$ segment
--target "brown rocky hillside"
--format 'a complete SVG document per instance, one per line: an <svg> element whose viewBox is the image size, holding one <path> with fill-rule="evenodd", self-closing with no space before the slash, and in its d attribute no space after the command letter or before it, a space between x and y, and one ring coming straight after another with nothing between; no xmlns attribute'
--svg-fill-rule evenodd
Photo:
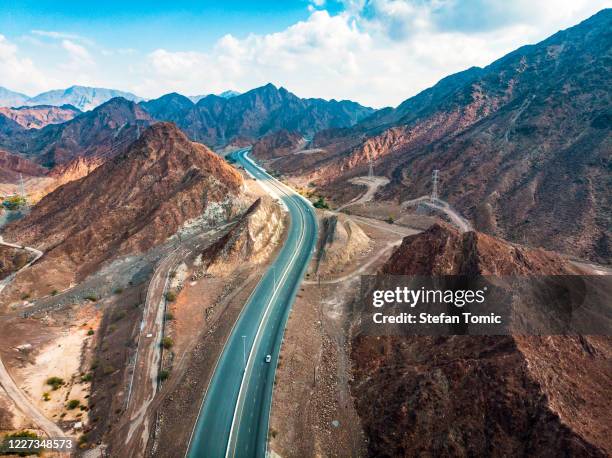
<svg viewBox="0 0 612 458"><path fill-rule="evenodd" d="M242 180L238 172L201 144L193 143L173 124L159 123L146 130L140 139L132 144L126 153L109 160L81 179L67 183L46 196L33 208L29 216L8 226L3 233L5 239L40 248L46 252L39 265L54 260L60 265L66 265L79 276L92 272L103 262L118 255L146 250L170 237L185 221L202 216L207 217L211 222L223 220L235 212L235 199L240 195Z"/></svg>
<svg viewBox="0 0 612 458"><path fill-rule="evenodd" d="M369 443L370 456L564 456L608 456L612 451L612 442L608 433L612 424L607 389L612 377L609 364L612 353L611 338L600 336L365 336L356 331L351 345L354 375L353 392ZM382 273L400 275L492 275L576 274L581 271L554 253L517 247L495 238L476 232L461 233L449 226L436 224L424 233L406 238L382 269Z"/></svg>
<svg viewBox="0 0 612 458"><path fill-rule="evenodd" d="M612 206L610 181L612 164L612 115L610 111L612 88L612 10L606 9L576 26L560 32L537 44L522 47L483 68L473 68L447 78L393 109L381 110L352 128L318 133L312 145L323 150L315 155L297 155L274 165L279 171L301 176L308 182L314 181L339 201L347 192L347 179L366 174L369 160L374 160L375 174L387 176L391 181L376 198L405 201L430 193L432 169L440 169L441 196L471 220L479 230L514 241L524 242L602 262L612 261Z"/></svg>

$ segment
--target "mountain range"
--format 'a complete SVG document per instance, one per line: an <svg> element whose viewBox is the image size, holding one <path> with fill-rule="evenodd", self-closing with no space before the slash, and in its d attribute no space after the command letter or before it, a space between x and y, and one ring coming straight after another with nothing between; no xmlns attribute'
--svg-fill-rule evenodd
<svg viewBox="0 0 612 458"><path fill-rule="evenodd" d="M212 95L206 96L195 103L187 97L174 93L168 94L154 100L142 102L141 106L155 119L175 122L182 129L193 139L212 146L221 146L239 138L254 140L268 133L281 129L297 131L304 135L311 135L322 129L351 126L373 113L374 109L362 106L355 102L317 99L302 99L283 88L278 88L271 83L230 98Z"/></svg>
<svg viewBox="0 0 612 458"><path fill-rule="evenodd" d="M376 199L401 202L429 194L432 188L431 177L434 169L440 169L440 196L473 221L478 229L512 240L523 241L604 262L612 259L610 180L612 140L611 131L612 10L604 10L578 25L560 32L537 44L522 47L483 68L472 68L448 77L393 109L380 110L352 127L318 132L312 142L313 154L289 156L274 163L278 171L301 177L303 181L316 183L320 191L341 202L348 200L356 191L346 183L352 177L366 174L372 160L375 174L387 176L391 182L377 194Z"/></svg>
<svg viewBox="0 0 612 458"><path fill-rule="evenodd" d="M213 146L224 145L237 139L248 139L252 141L285 125L289 125L293 130L300 130L303 135L313 134L316 130L339 126L348 127L374 111L350 101L327 101L319 99L301 99L282 88L278 89L270 84L230 98L207 96L195 104L187 97L177 94L169 94L154 100L138 103L119 97L111 99L94 109L81 114L61 124L48 125L40 129L27 129L0 112L0 147L11 153L19 154L47 167L68 163L77 157L110 157L124 152L130 142L136 139L143 128L157 121L175 122L191 139Z"/></svg>
<svg viewBox="0 0 612 458"><path fill-rule="evenodd" d="M68 88L48 91L44 92L32 97L0 87L0 106L12 107L46 105L58 106L67 105L71 105L82 111L90 110L115 97L122 97L128 100L139 102L143 99L131 93L112 89L88 87L75 85Z"/></svg>

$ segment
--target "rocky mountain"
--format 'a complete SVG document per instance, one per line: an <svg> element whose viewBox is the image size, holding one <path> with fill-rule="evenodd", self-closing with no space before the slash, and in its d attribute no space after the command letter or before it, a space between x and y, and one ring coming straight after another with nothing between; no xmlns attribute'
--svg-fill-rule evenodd
<svg viewBox="0 0 612 458"><path fill-rule="evenodd" d="M537 44L523 47L482 68L473 68L449 77L393 109L381 110L351 128L317 133L312 146L323 149L318 153L278 163L279 170L303 176L308 181L314 181L341 200L349 177L367 174L369 160L374 160L375 174L387 176L392 181L378 194L377 199L408 200L430 193L432 169L440 169L441 196L473 221L480 230L512 240L523 241L602 262L612 261L610 179L612 139L611 134L612 54L612 10L604 10L576 26L560 32Z"/></svg>
<svg viewBox="0 0 612 458"><path fill-rule="evenodd" d="M16 108L0 107L0 114L14 121L23 127L29 129L31 128L38 129L50 124L59 124L67 121L82 113L79 109L71 105L54 106L50 105L42 105L38 106L21 106Z"/></svg>
<svg viewBox="0 0 612 458"><path fill-rule="evenodd" d="M304 135L311 135L318 131L326 128L351 126L375 111L350 101L327 101L320 99L301 99L283 88L277 88L271 84L229 98L209 94L194 104L190 99L175 93L166 95L158 99L142 102L141 105L155 120L174 121L193 139L209 145L218 146L228 144L234 139L243 137L255 139L274 131L284 129L298 132Z"/></svg>
<svg viewBox="0 0 612 458"><path fill-rule="evenodd" d="M66 89L61 89L44 92L33 97L28 100L24 105L49 105L60 106L68 104L73 106L82 111L86 111L91 110L108 101L117 97L121 97L127 100L138 102L143 99L131 93L113 89L99 88L80 86L72 86Z"/></svg>
<svg viewBox="0 0 612 458"><path fill-rule="evenodd" d="M27 176L43 176L47 170L39 165L22 157L0 150L0 181L10 181L18 179L20 173Z"/></svg>
<svg viewBox="0 0 612 458"><path fill-rule="evenodd" d="M169 123L157 123L147 129L139 139L131 144L126 152L108 160L83 178L68 183L47 195L35 206L27 217L7 226L3 234L4 238L40 248L46 253L35 268L44 270L48 265L61 266L75 278L79 278L95 270L105 261L122 254L144 251L164 241L188 220L202 216L212 221L231 216L235 206L234 199L240 195L242 182L241 175L219 157L201 144L193 143L174 125Z"/></svg>
<svg viewBox="0 0 612 458"><path fill-rule="evenodd" d="M228 90L216 95L220 96L219 97L225 98L229 98L234 97L241 94L239 92L232 90ZM195 96L191 96L187 97L194 103L196 103L200 100L206 97L208 95L199 95Z"/></svg>
<svg viewBox="0 0 612 458"><path fill-rule="evenodd" d="M370 456L561 456L609 456L612 451L612 442L608 433L612 420L608 410L609 362L612 352L610 338L603 336L369 336L361 334L358 325L354 331L351 352L354 380L352 389L368 440ZM542 250L529 250L477 232L460 233L448 225L435 225L424 233L407 237L384 266L380 273L395 275L572 275L582 271L556 254Z"/></svg>
<svg viewBox="0 0 612 458"><path fill-rule="evenodd" d="M0 106L9 107L20 106L24 104L29 98L27 95L9 90L5 88L0 86Z"/></svg>
<svg viewBox="0 0 612 458"><path fill-rule="evenodd" d="M37 130L33 129L27 130L10 119L0 116L0 147L14 154L20 154L47 167L68 163L77 157L110 157L120 154L126 150L130 143L137 139L144 128L153 122L152 118L137 104L122 98L114 98L91 111L82 114L62 124L53 124Z"/></svg>
<svg viewBox="0 0 612 458"><path fill-rule="evenodd" d="M304 146L306 142L302 135L295 132L290 132L284 129L282 129L266 135L253 144L251 154L258 159L270 159L288 155L298 150L299 148Z"/></svg>

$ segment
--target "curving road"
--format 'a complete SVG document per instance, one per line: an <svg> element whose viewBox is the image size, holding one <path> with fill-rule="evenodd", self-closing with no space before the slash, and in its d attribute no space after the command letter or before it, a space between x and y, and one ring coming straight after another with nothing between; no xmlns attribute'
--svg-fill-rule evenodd
<svg viewBox="0 0 612 458"><path fill-rule="evenodd" d="M200 413L192 434L187 454L190 458L201 457L211 458L232 457L264 457L266 453L269 417L277 362L287 318L315 246L317 235L317 224L314 210L308 201L269 175L248 157L248 148L233 153L234 158L272 195L280 200L289 212L290 224L286 241L274 262L264 275L246 303L225 345L204 398ZM265 363L266 355L271 355L271 363Z"/></svg>

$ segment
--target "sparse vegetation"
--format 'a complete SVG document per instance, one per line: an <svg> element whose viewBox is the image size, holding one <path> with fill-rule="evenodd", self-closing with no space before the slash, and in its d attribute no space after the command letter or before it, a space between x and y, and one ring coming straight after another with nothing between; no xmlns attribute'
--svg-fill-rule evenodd
<svg viewBox="0 0 612 458"><path fill-rule="evenodd" d="M389 216L385 221L389 224L394 224L395 220L392 216Z"/></svg>
<svg viewBox="0 0 612 458"><path fill-rule="evenodd" d="M91 294L88 295L83 298L92 302L96 302L98 299L95 295Z"/></svg>
<svg viewBox="0 0 612 458"><path fill-rule="evenodd" d="M81 377L81 380L84 382L88 382L92 381L93 377L94 376L90 373L87 373Z"/></svg>
<svg viewBox="0 0 612 458"><path fill-rule="evenodd" d="M123 289L119 287L120 288L116 288L113 292L114 294L118 295L123 293Z"/></svg>
<svg viewBox="0 0 612 458"><path fill-rule="evenodd" d="M114 366L112 364L108 364L103 367L103 373L104 375L108 375L112 374L116 370Z"/></svg>
<svg viewBox="0 0 612 458"><path fill-rule="evenodd" d="M32 296L28 293L24 293L21 297L22 300L27 300Z"/></svg>
<svg viewBox="0 0 612 458"><path fill-rule="evenodd" d="M54 377L50 377L46 380L46 384L51 386L52 390L56 390L60 388L60 387L65 384L63 379L59 377L53 376Z"/></svg>
<svg viewBox="0 0 612 458"><path fill-rule="evenodd" d="M93 329L89 329L87 332L88 337L89 336L94 335L94 333L95 333Z"/></svg>
<svg viewBox="0 0 612 458"><path fill-rule="evenodd" d="M327 204L322 196L319 196L317 200L317 201L314 202L314 207L320 209L329 209L329 205Z"/></svg>
<svg viewBox="0 0 612 458"><path fill-rule="evenodd" d="M16 210L26 205L26 199L21 196L15 195L14 196L10 196L5 198L2 203L3 206L8 210Z"/></svg>
<svg viewBox="0 0 612 458"><path fill-rule="evenodd" d="M170 374L169 370L161 370L158 376L158 379L161 381L167 380Z"/></svg>
<svg viewBox="0 0 612 458"><path fill-rule="evenodd" d="M165 320L168 321L172 320L174 319L174 315L170 312L167 312L165 315Z"/></svg>
<svg viewBox="0 0 612 458"><path fill-rule="evenodd" d="M167 336L162 339L162 345L164 349L171 349L174 343L173 340L169 337Z"/></svg>
<svg viewBox="0 0 612 458"><path fill-rule="evenodd" d="M72 399L67 402L66 407L68 410L72 410L80 406L80 401L76 399Z"/></svg>
<svg viewBox="0 0 612 458"><path fill-rule="evenodd" d="M51 399L50 394L49 392L44 392L42 396L43 400L45 401L49 401Z"/></svg>
<svg viewBox="0 0 612 458"><path fill-rule="evenodd" d="M165 296L166 300L169 302L174 302L176 299L176 293L172 292L173 291L168 291Z"/></svg>
<svg viewBox="0 0 612 458"><path fill-rule="evenodd" d="M51 291L51 295L54 296L58 294L58 290L56 289L55 289Z"/></svg>

